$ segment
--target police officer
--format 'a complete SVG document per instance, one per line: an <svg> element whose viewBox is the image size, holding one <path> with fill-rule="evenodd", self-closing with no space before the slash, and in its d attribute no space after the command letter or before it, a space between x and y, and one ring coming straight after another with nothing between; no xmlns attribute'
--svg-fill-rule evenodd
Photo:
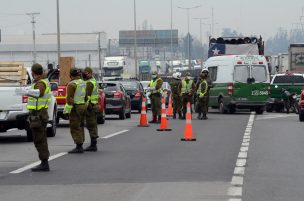
<svg viewBox="0 0 304 201"><path fill-rule="evenodd" d="M84 152L83 147L83 143L85 139L84 134L84 126L86 107L85 103L86 89L86 84L81 78L81 70L74 68L73 67L70 71L70 76L71 80L67 86L67 91L66 104L64 108L64 114L69 114L70 128L71 135L76 145L76 147L72 150L67 153L73 154L74 153L82 153Z"/></svg>
<svg viewBox="0 0 304 201"><path fill-rule="evenodd" d="M206 95L206 100L207 110L208 112L208 108L210 96L210 90L213 86L213 82L209 75L209 70L206 68L204 68L201 73L204 74L205 74L206 80L208 85L208 89Z"/></svg>
<svg viewBox="0 0 304 201"><path fill-rule="evenodd" d="M86 82L86 102L87 106L85 120L86 124L86 128L88 129L90 136L91 142L90 146L89 146L83 150L85 151L93 151L93 152L97 151L97 140L98 136L97 121L98 101L98 88L97 83L94 77L93 76L93 72L91 68L90 67L86 67L83 72L82 74L83 78Z"/></svg>
<svg viewBox="0 0 304 201"><path fill-rule="evenodd" d="M182 118L181 109L181 98L180 94L179 87L181 84L180 74L181 73L177 72L173 74L173 78L170 83L171 89L173 100L173 119L176 119L176 114L178 113L180 119Z"/></svg>
<svg viewBox="0 0 304 201"><path fill-rule="evenodd" d="M183 119L185 119L186 115L187 108L187 104L189 101L191 106L193 102L193 95L195 92L195 84L193 80L191 80L191 74L188 72L185 77L180 86L179 89L181 93L182 98L183 114ZM192 106L191 108L191 114L192 112Z"/></svg>
<svg viewBox="0 0 304 201"><path fill-rule="evenodd" d="M29 125L32 133L34 144L38 152L41 163L37 166L31 169L31 170L35 172L48 171L50 170L48 162L49 156L49 152L48 148L46 128L49 118L47 110L51 101L51 96L52 96L49 82L44 74L42 66L37 63L32 65L31 70L32 75L34 80L30 90L19 88L15 90L18 95L25 95L29 96L27 106L28 111L29 109Z"/></svg>
<svg viewBox="0 0 304 201"><path fill-rule="evenodd" d="M151 107L153 114L153 119L148 123L160 123L161 117L161 106L162 90L162 86L163 82L156 71L153 71L152 74L152 79L150 82L148 86L150 91Z"/></svg>
<svg viewBox="0 0 304 201"><path fill-rule="evenodd" d="M197 118L201 120L201 119L205 120L208 119L206 113L207 115L207 98L208 84L206 80L206 74L201 72L200 79L201 77L199 86L197 90L198 106L198 116ZM200 115L203 113L203 116Z"/></svg>

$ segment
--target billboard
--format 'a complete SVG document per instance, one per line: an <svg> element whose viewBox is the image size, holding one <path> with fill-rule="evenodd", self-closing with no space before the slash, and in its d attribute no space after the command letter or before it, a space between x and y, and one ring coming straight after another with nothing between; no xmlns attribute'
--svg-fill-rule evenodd
<svg viewBox="0 0 304 201"><path fill-rule="evenodd" d="M136 40L138 48L139 47L170 47L171 45L171 32L172 34L172 45L174 46L178 46L178 30L174 29L174 30L163 30L140 30L136 31L136 36L137 40ZM131 30L127 31L119 31L119 46L122 47L132 47L134 46L135 38L135 31L129 31Z"/></svg>

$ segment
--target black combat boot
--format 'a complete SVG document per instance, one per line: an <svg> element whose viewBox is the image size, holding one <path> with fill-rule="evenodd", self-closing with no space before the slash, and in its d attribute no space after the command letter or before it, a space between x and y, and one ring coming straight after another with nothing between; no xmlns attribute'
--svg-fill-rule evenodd
<svg viewBox="0 0 304 201"><path fill-rule="evenodd" d="M205 120L209 119L208 118L206 115L207 114L203 114L203 117L200 119Z"/></svg>
<svg viewBox="0 0 304 201"><path fill-rule="evenodd" d="M197 119L202 119L201 113L198 113Z"/></svg>
<svg viewBox="0 0 304 201"><path fill-rule="evenodd" d="M161 122L161 115L158 115L158 118L156 123L160 124Z"/></svg>
<svg viewBox="0 0 304 201"><path fill-rule="evenodd" d="M173 119L176 119L176 113L173 114Z"/></svg>
<svg viewBox="0 0 304 201"><path fill-rule="evenodd" d="M95 140L91 140L91 142L90 146L87 147L83 150L85 151L92 152L96 152L97 150L97 141Z"/></svg>
<svg viewBox="0 0 304 201"><path fill-rule="evenodd" d="M32 172L45 172L50 171L49 167L48 160L41 160L41 164L31 169Z"/></svg>
<svg viewBox="0 0 304 201"><path fill-rule="evenodd" d="M84 144L76 144L76 147L72 150L67 153L72 154L76 153L77 154L85 152L84 151L82 145Z"/></svg>
<svg viewBox="0 0 304 201"><path fill-rule="evenodd" d="M157 119L156 121L157 117L156 115L153 115L153 119L150 121L148 122L151 123L156 123Z"/></svg>

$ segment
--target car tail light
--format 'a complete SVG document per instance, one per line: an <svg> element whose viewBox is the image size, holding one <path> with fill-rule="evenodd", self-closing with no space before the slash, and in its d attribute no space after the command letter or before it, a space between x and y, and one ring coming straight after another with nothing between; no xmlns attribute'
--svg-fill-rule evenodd
<svg viewBox="0 0 304 201"><path fill-rule="evenodd" d="M304 91L302 91L301 96L301 100L304 100Z"/></svg>
<svg viewBox="0 0 304 201"><path fill-rule="evenodd" d="M28 101L28 96L22 96L22 103L27 103Z"/></svg>
<svg viewBox="0 0 304 201"><path fill-rule="evenodd" d="M141 97L141 93L138 91L136 91L134 96L137 97Z"/></svg>
<svg viewBox="0 0 304 201"><path fill-rule="evenodd" d="M270 83L268 83L268 88L267 86L268 91L268 95L270 95Z"/></svg>
<svg viewBox="0 0 304 201"><path fill-rule="evenodd" d="M122 96L122 92L118 91L114 93L114 98L121 98Z"/></svg>
<svg viewBox="0 0 304 201"><path fill-rule="evenodd" d="M234 83L230 82L228 84L228 95L232 95L233 93L233 84Z"/></svg>
<svg viewBox="0 0 304 201"><path fill-rule="evenodd" d="M242 61L237 61L237 64L242 64Z"/></svg>
<svg viewBox="0 0 304 201"><path fill-rule="evenodd" d="M259 64L263 64L263 61L259 61Z"/></svg>

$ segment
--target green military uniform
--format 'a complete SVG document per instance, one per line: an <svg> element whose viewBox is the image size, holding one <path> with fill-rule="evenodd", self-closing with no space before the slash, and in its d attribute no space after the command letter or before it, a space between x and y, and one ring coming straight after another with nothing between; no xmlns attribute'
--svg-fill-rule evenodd
<svg viewBox="0 0 304 201"><path fill-rule="evenodd" d="M209 74L206 79L208 86L207 92L206 94L206 98L207 112L208 110L209 104L210 94L210 90L213 86L213 82L210 77Z"/></svg>
<svg viewBox="0 0 304 201"><path fill-rule="evenodd" d="M193 95L195 92L195 86L194 81L189 79L187 81L186 79L182 81L182 83L179 88L180 88L182 99L183 115L183 119L185 119L187 110L187 104L189 101L191 106L193 102ZM192 106L191 108L191 114L192 112Z"/></svg>
<svg viewBox="0 0 304 201"><path fill-rule="evenodd" d="M198 119L207 119L207 115L206 117L208 105L207 104L207 98L208 84L205 78L206 77L202 77L201 81L200 82L199 87L197 91L198 103ZM201 117L201 113L203 113L203 117Z"/></svg>
<svg viewBox="0 0 304 201"><path fill-rule="evenodd" d="M86 127L88 130L90 135L91 143L88 147L83 150L86 151L97 151L97 143L98 133L97 122L98 102L98 89L96 80L92 77L92 69L88 67L86 67L83 73L83 77L86 81L86 99L87 106L85 119L86 123Z"/></svg>
<svg viewBox="0 0 304 201"><path fill-rule="evenodd" d="M82 147L83 143L85 140L84 130L84 126L86 107L85 103L86 87L86 83L79 77L81 76L74 76L68 85L67 88L67 95L66 102L67 102L64 109L64 113L69 114L70 125L70 129L71 135L76 145L76 148L70 151L69 153L83 153L83 149ZM74 69L70 70L73 71Z"/></svg>
<svg viewBox="0 0 304 201"><path fill-rule="evenodd" d="M161 78L157 76L158 77L154 78L151 80L149 85L151 94L150 96L151 102L151 107L153 115L153 119L150 123L160 122L161 118L161 106L162 90L162 86L163 82ZM158 116L158 121L157 119Z"/></svg>
<svg viewBox="0 0 304 201"><path fill-rule="evenodd" d="M41 160L41 164L31 169L33 171L49 171L49 166L48 161L50 153L49 154L47 139L47 135L46 131L47 123L49 119L48 111L47 110L51 101L51 97L52 95L50 85L48 79L44 78L42 65L38 64L34 64L32 67L32 73L35 80L31 88L32 91L39 90L37 94L40 95L31 96L31 93L26 94L29 96L27 106L28 111L29 109L29 125L32 133L34 144L37 150L39 155L39 159Z"/></svg>
<svg viewBox="0 0 304 201"><path fill-rule="evenodd" d="M181 112L181 98L180 94L179 87L181 84L181 80L179 79L173 79L170 83L172 96L173 98L173 117L175 120L177 112L179 114L179 118L181 118L182 117Z"/></svg>

